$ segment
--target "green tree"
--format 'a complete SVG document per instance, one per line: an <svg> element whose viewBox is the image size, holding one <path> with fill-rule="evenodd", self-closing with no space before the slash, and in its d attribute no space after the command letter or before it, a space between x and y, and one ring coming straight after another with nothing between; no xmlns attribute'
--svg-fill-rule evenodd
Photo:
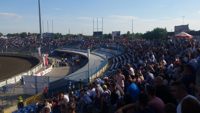
<svg viewBox="0 0 200 113"><path fill-rule="evenodd" d="M167 36L167 32L166 28L156 28L151 31L146 32L143 36L143 38L148 39L165 39Z"/></svg>
<svg viewBox="0 0 200 113"><path fill-rule="evenodd" d="M61 33L55 33L54 35L53 33L53 38L58 39L58 38L62 38L63 37Z"/></svg>
<svg viewBox="0 0 200 113"><path fill-rule="evenodd" d="M0 37L3 36L3 35L0 31Z"/></svg>
<svg viewBox="0 0 200 113"><path fill-rule="evenodd" d="M107 39L111 39L112 37L113 36L109 33L110 34L103 34L103 38Z"/></svg>
<svg viewBox="0 0 200 113"><path fill-rule="evenodd" d="M131 36L130 31L127 31L127 37L130 38Z"/></svg>
<svg viewBox="0 0 200 113"><path fill-rule="evenodd" d="M26 32L23 32L19 34L21 38L26 38L28 36Z"/></svg>
<svg viewBox="0 0 200 113"><path fill-rule="evenodd" d="M134 36L134 38L140 38L144 35L141 33L135 33Z"/></svg>
<svg viewBox="0 0 200 113"><path fill-rule="evenodd" d="M12 37L16 37L14 36L18 37L20 35L17 33L12 33L14 34L8 33L7 36L8 38Z"/></svg>

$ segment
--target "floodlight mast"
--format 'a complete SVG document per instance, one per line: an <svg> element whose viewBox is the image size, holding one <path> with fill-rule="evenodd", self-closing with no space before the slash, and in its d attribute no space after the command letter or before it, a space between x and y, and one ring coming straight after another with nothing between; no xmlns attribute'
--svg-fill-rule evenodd
<svg viewBox="0 0 200 113"><path fill-rule="evenodd" d="M40 36L41 40L43 38L42 35L41 20L41 13L40 4L40 0L38 0L38 4L39 14L39 24Z"/></svg>
<svg viewBox="0 0 200 113"><path fill-rule="evenodd" d="M131 36L133 40L133 18L132 20L132 33Z"/></svg>

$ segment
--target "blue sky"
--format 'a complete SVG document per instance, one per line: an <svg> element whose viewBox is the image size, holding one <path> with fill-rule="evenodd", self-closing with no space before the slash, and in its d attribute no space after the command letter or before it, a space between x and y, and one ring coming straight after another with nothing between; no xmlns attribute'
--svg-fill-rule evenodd
<svg viewBox="0 0 200 113"><path fill-rule="evenodd" d="M99 27L101 27L101 23L100 19L103 18L104 20L104 27L103 29L104 33L109 33L113 31L120 31L124 33L132 30L132 19L133 21L133 32L145 32L151 30L156 27L160 27L167 28L168 31L173 31L175 25L185 24L189 24L190 29L196 30L200 30L200 0L41 0L41 8L43 27L43 31L45 32L49 31L50 32L52 31L52 21L53 19L54 32L60 32L64 34L68 33L70 28L70 33L76 34L81 33L91 35L93 30L93 18L95 18L95 28L97 18L99 18ZM27 32L39 32L38 23L38 13L37 0L0 0L0 32L4 33ZM49 26L49 30L47 28L47 22Z"/></svg>

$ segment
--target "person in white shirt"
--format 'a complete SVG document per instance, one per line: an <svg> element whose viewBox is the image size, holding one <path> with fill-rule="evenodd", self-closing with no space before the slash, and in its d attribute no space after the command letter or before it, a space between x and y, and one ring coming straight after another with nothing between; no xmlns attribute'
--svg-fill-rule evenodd
<svg viewBox="0 0 200 113"><path fill-rule="evenodd" d="M133 66L132 68L130 64L127 64L127 68L129 75L134 76L135 76L135 72L133 68Z"/></svg>

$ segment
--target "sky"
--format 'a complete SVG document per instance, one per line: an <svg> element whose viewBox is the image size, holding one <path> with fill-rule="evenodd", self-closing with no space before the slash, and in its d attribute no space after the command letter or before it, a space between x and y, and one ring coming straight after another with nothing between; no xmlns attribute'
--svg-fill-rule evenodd
<svg viewBox="0 0 200 113"><path fill-rule="evenodd" d="M110 33L113 31L121 31L121 33L125 33L128 31L136 33L137 32L146 33L144 32L152 30L157 27L167 28L167 31L174 31L174 25L189 24L189 28L193 30L200 30L200 0L41 0L42 28L43 32L50 32L66 34L69 33L73 34L77 34L81 33L85 35L91 35L93 31L93 20L94 22L94 30L97 31L97 17L98 19L98 30L102 30L102 17L103 19L103 33ZM11 33L30 32L39 33L38 0L0 0L0 32L4 34Z"/></svg>

